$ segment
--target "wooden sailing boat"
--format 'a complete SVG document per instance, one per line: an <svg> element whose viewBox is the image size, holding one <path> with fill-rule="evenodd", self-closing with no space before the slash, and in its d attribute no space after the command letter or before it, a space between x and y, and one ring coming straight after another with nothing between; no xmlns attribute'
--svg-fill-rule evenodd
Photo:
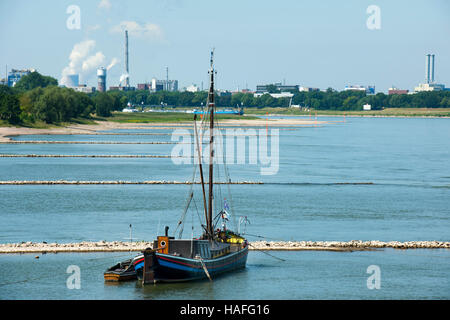
<svg viewBox="0 0 450 320"><path fill-rule="evenodd" d="M166 227L164 236L158 236L153 245L153 249L144 250L142 255L135 257L132 262L137 278L141 280L143 284L162 282L173 282L186 281L207 278L211 279L218 274L241 268L245 268L248 254L248 244L246 239L238 234L226 228L227 213L225 209L215 212L213 204L214 198L214 168L213 164L214 152L214 127L215 123L214 80L215 71L213 61L213 51L211 51L210 84L208 99L209 132L210 136L209 143L209 170L208 195L206 195L206 188L204 179L201 153L197 135L196 116L194 116L194 126L196 133L200 177L202 189L202 196L206 225L202 225L203 233L199 239L177 239L169 236L168 231L169 227ZM215 228L222 218L222 228ZM191 191L188 206L193 195Z"/></svg>

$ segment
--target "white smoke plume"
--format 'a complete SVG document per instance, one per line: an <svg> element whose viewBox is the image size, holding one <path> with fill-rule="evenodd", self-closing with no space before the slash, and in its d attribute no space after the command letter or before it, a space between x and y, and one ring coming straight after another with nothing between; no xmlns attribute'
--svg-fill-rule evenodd
<svg viewBox="0 0 450 320"><path fill-rule="evenodd" d="M122 74L119 81L120 84L123 85L125 84L125 80L130 77L129 76L129 75L125 73L126 74Z"/></svg>
<svg viewBox="0 0 450 320"><path fill-rule="evenodd" d="M63 69L62 74L62 78L61 83L64 84L66 77L69 75L78 73L80 66L89 53L89 52L95 45L95 41L91 40L88 40L75 44L69 56L69 65Z"/></svg>
<svg viewBox="0 0 450 320"><path fill-rule="evenodd" d="M120 62L117 58L113 58L111 62L107 67L106 69L108 70L108 71L118 63Z"/></svg>
<svg viewBox="0 0 450 320"><path fill-rule="evenodd" d="M105 57L103 53L99 51L92 55L90 53L97 43L93 40L86 40L79 43L75 44L69 56L69 64L62 71L62 77L59 84L65 85L69 84L68 76L74 74L79 74L82 79L86 80L92 75L92 71L101 66L105 61Z"/></svg>
<svg viewBox="0 0 450 320"><path fill-rule="evenodd" d="M83 73L87 73L95 69L104 63L105 59L105 57L103 53L101 52L97 52L96 54L89 57L83 62L82 67L82 71Z"/></svg>

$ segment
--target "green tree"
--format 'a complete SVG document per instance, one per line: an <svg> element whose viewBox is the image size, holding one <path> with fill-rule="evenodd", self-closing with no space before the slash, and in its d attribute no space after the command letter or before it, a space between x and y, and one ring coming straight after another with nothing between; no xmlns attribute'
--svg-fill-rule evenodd
<svg viewBox="0 0 450 320"><path fill-rule="evenodd" d="M450 97L443 97L440 103L440 107L445 108L450 108Z"/></svg>
<svg viewBox="0 0 450 320"><path fill-rule="evenodd" d="M114 102L113 98L108 95L107 93L99 93L94 99L96 111L97 116L100 116L107 117L111 115L111 111L114 106Z"/></svg>
<svg viewBox="0 0 450 320"><path fill-rule="evenodd" d="M352 96L347 97L343 102L343 110L356 110L357 108L357 104L359 100L357 96L352 95Z"/></svg>
<svg viewBox="0 0 450 320"><path fill-rule="evenodd" d="M11 124L16 124L20 122L20 114L21 112L19 100L16 95L12 94L4 93L0 92L0 119L5 120Z"/></svg>
<svg viewBox="0 0 450 320"><path fill-rule="evenodd" d="M15 86L17 89L27 91L27 90L31 90L35 88L40 87L44 88L48 86L57 86L58 84L57 80L53 78L48 76L44 76L37 72L34 72L22 77L17 83Z"/></svg>

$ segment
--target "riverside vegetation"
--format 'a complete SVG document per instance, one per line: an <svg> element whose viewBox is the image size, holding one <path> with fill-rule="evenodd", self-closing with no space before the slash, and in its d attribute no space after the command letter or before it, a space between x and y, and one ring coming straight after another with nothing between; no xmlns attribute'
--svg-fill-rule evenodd
<svg viewBox="0 0 450 320"><path fill-rule="evenodd" d="M89 94L78 92L72 89L59 87L56 79L34 72L23 77L13 88L0 85L0 125L18 125L36 127L45 127L51 124L62 124L66 122L92 123L96 120L110 120L120 122L171 122L191 120L192 116L188 114L177 113L173 114L153 112L148 114L130 115L115 113L126 107L129 101L134 105L179 109L185 107L194 107L199 108L206 100L208 92L173 92L161 91L153 93L147 90L95 92ZM387 95L380 93L373 95L368 95L364 92L354 91L337 91L329 88L325 91L307 92L293 92L292 102L287 98L274 98L268 94L257 97L250 93L242 93L217 95L215 104L219 107L239 106L244 107L247 114L265 114L269 112L280 114L306 114L300 110L288 107L290 103L327 115L343 114L354 115L429 116L450 116L450 91L424 92L412 94ZM373 111L362 111L363 104L370 104ZM240 118L233 115L220 115L221 119ZM272 85L272 92L278 92Z"/></svg>

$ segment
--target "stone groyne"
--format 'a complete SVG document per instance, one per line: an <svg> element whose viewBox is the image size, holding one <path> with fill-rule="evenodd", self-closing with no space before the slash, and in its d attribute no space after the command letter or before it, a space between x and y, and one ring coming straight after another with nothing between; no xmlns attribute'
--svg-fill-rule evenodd
<svg viewBox="0 0 450 320"><path fill-rule="evenodd" d="M179 185L183 184L187 185L194 184L201 184L201 182L195 181L167 181L163 180L157 181L79 181L57 180L53 180L49 181L47 180L39 181L29 180L31 181L21 180L20 181L14 180L10 180L6 181L0 181L0 185L166 185L173 184ZM230 182L214 182L215 185L222 184L242 185L247 184L264 184L263 182L247 181L232 181ZM206 181L205 184L209 184Z"/></svg>
<svg viewBox="0 0 450 320"><path fill-rule="evenodd" d="M379 241L369 241L353 240L348 242L334 241L257 241L249 243L249 250L265 251L269 250L278 251L297 251L306 250L329 251L345 251L370 250L387 248L402 249L450 249L450 242L436 241L409 241L405 242L391 241L387 242ZM114 241L114 242L99 241L97 242L63 243L29 242L0 244L0 254L49 253L76 252L138 252L150 247L152 247L153 243L141 241L135 242Z"/></svg>
<svg viewBox="0 0 450 320"><path fill-rule="evenodd" d="M49 154L0 154L0 158L189 158L187 157L176 156L166 155L71 155Z"/></svg>
<svg viewBox="0 0 450 320"><path fill-rule="evenodd" d="M168 142L164 141L152 142L143 142L135 141L137 142L115 141L54 141L48 140L50 141L38 140L13 140L9 141L0 141L1 144L89 144L94 145L101 144L124 145L132 144L155 145L161 145L184 144L189 144L182 142Z"/></svg>

